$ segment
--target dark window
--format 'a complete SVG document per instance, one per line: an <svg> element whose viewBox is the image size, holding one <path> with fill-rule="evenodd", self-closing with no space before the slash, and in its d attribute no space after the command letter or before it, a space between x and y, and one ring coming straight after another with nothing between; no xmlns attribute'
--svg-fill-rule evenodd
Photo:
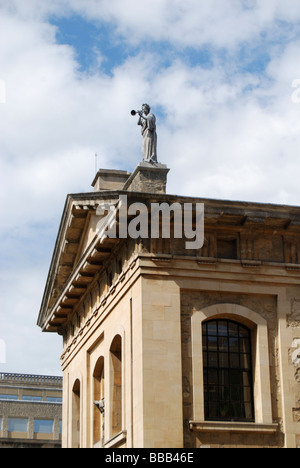
<svg viewBox="0 0 300 468"><path fill-rule="evenodd" d="M218 258L231 259L236 259L238 258L237 253L237 240L235 239L224 239L218 238L217 241L217 254Z"/></svg>
<svg viewBox="0 0 300 468"><path fill-rule="evenodd" d="M111 425L112 435L118 434L122 429L122 340L120 335L116 335L111 345L110 351L111 363Z"/></svg>
<svg viewBox="0 0 300 468"><path fill-rule="evenodd" d="M205 420L254 421L253 392L253 388L251 354L251 341L250 330L246 327L238 323L228 320L215 320L206 322L202 325L203 343L204 383Z"/></svg>

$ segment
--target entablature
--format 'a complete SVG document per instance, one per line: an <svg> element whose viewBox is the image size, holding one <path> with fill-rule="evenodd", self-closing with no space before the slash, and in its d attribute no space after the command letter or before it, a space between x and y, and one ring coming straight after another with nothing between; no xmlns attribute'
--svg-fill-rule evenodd
<svg viewBox="0 0 300 468"><path fill-rule="evenodd" d="M195 258L199 265L215 265L225 261L237 263L252 272L265 265L283 267L292 274L298 275L300 268L300 208L277 205L211 200L171 195L117 191L100 193L69 195L66 202L44 295L38 322L44 331L58 331L68 319L88 291L96 276L101 274L124 239L105 237L105 231L110 222L119 226L119 218L110 214L106 216L104 224L97 231L97 207L104 202L117 205L122 195L128 196L128 204L138 202L150 207L152 203L187 204L204 203L204 244L201 249L185 251L185 239L173 239L172 234L173 219L171 215L171 238L167 239L160 238L131 239L139 251L164 258L160 266L163 270L168 260L167 257L174 258L178 256L188 259ZM134 217L127 215L127 224Z"/></svg>

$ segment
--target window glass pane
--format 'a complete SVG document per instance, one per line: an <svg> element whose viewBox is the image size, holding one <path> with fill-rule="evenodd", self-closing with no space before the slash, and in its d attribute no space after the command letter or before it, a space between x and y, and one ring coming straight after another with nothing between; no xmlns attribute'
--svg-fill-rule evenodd
<svg viewBox="0 0 300 468"><path fill-rule="evenodd" d="M236 370L231 370L230 373L230 384L233 385L237 385L241 384L241 375L240 371Z"/></svg>
<svg viewBox="0 0 300 468"><path fill-rule="evenodd" d="M42 401L42 397L40 396L35 396L23 395L22 398L23 401L35 401L39 402Z"/></svg>
<svg viewBox="0 0 300 468"><path fill-rule="evenodd" d="M248 339L249 337L249 329L247 329L247 328L243 326L239 326L239 334L240 338L244 338Z"/></svg>
<svg viewBox="0 0 300 468"><path fill-rule="evenodd" d="M7 400L18 400L18 395L11 394L9 395L4 394L0 394L0 399Z"/></svg>
<svg viewBox="0 0 300 468"><path fill-rule="evenodd" d="M51 434L53 431L53 421L51 420L45 420L35 419L34 422L34 432L37 433Z"/></svg>
<svg viewBox="0 0 300 468"><path fill-rule="evenodd" d="M218 385L218 371L214 371L210 370L208 372L207 378L208 384L214 384Z"/></svg>
<svg viewBox="0 0 300 468"><path fill-rule="evenodd" d="M229 401L230 399L230 387L226 386L221 386L223 387L219 387L219 399L224 402L225 401Z"/></svg>
<svg viewBox="0 0 300 468"><path fill-rule="evenodd" d="M220 401L219 406L219 418L223 419L227 419L230 418L230 406L231 406L229 402L227 401Z"/></svg>
<svg viewBox="0 0 300 468"><path fill-rule="evenodd" d="M227 323L226 321L218 321L218 335L221 336L228 336L228 332Z"/></svg>
<svg viewBox="0 0 300 468"><path fill-rule="evenodd" d="M243 406L238 402L231 402L230 407L230 413L233 418L238 419L242 419L245 417L244 414Z"/></svg>
<svg viewBox="0 0 300 468"><path fill-rule="evenodd" d="M208 396L207 394L210 403L213 402L217 402L219 400L219 396L217 391L217 387L215 386L209 386L208 389Z"/></svg>
<svg viewBox="0 0 300 468"><path fill-rule="evenodd" d="M22 432L26 433L27 431L28 424L28 420L24 418L8 418L8 431L11 432Z"/></svg>
<svg viewBox="0 0 300 468"><path fill-rule="evenodd" d="M245 403L244 407L245 413L245 418L247 419L251 419L252 417L253 411L253 407L252 403Z"/></svg>
<svg viewBox="0 0 300 468"><path fill-rule="evenodd" d="M218 338L215 336L208 336L207 338L207 342L208 350L211 351L217 351Z"/></svg>
<svg viewBox="0 0 300 468"><path fill-rule="evenodd" d="M251 376L252 375L248 373L250 372L241 372L241 377L240 375L241 382L243 386L251 386L251 380L252 382Z"/></svg>
<svg viewBox="0 0 300 468"><path fill-rule="evenodd" d="M251 387L244 387L243 390L243 397L245 402L251 402L252 398L252 396Z"/></svg>
<svg viewBox="0 0 300 468"><path fill-rule="evenodd" d="M46 401L48 402L57 403L62 403L62 397L46 397Z"/></svg>
<svg viewBox="0 0 300 468"><path fill-rule="evenodd" d="M218 365L218 353L214 352L209 352L208 355L208 365L211 367L217 367Z"/></svg>
<svg viewBox="0 0 300 468"><path fill-rule="evenodd" d="M229 362L228 355L229 357L228 353L219 353L219 367L222 368L228 368L229 366Z"/></svg>
<svg viewBox="0 0 300 468"><path fill-rule="evenodd" d="M229 324L229 336L238 337L238 324L231 322Z"/></svg>
<svg viewBox="0 0 300 468"><path fill-rule="evenodd" d="M240 351L243 353L250 353L250 343L248 338L246 339L242 338L241 340L240 338Z"/></svg>
<svg viewBox="0 0 300 468"><path fill-rule="evenodd" d="M222 352L228 352L228 338L226 337L219 337L218 340L219 351Z"/></svg>
<svg viewBox="0 0 300 468"><path fill-rule="evenodd" d="M217 403L209 403L209 405L207 409L208 415L209 418L213 419L218 417L219 411L219 404ZM206 416L207 418L207 414L206 412Z"/></svg>
<svg viewBox="0 0 300 468"><path fill-rule="evenodd" d="M229 385L229 371L227 370L220 370L218 374L219 380L219 385L224 385L222 386Z"/></svg>
<svg viewBox="0 0 300 468"><path fill-rule="evenodd" d="M215 335L216 337L217 333L217 322L212 321L212 322L207 323L207 334L210 335Z"/></svg>
<svg viewBox="0 0 300 468"><path fill-rule="evenodd" d="M251 365L250 355L248 354L241 354L240 357L241 368L248 369L250 369Z"/></svg>
<svg viewBox="0 0 300 468"><path fill-rule="evenodd" d="M234 354L230 354L230 367L233 368L239 368L240 364L239 363L239 354L235 353Z"/></svg>
<svg viewBox="0 0 300 468"><path fill-rule="evenodd" d="M240 386L231 386L230 389L231 389L230 394L231 400L234 401L239 401L241 400L241 396L240 391L241 390Z"/></svg>
<svg viewBox="0 0 300 468"><path fill-rule="evenodd" d="M238 337L230 337L229 340L230 352L237 353L239 352L239 341Z"/></svg>

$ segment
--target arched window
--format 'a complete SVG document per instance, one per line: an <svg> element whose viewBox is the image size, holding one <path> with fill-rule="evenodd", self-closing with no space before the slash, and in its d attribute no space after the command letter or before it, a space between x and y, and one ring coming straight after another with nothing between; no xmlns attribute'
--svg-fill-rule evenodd
<svg viewBox="0 0 300 468"><path fill-rule="evenodd" d="M120 335L116 335L112 343L110 348L111 368L111 374L110 378L111 386L111 434L113 436L121 432L122 428L122 340Z"/></svg>
<svg viewBox="0 0 300 468"><path fill-rule="evenodd" d="M100 357L97 362L94 370L93 377L94 386L93 391L93 400L103 404L101 411L100 408L94 404L94 422L93 426L94 440L94 444L95 444L104 439L104 415L105 411L104 388L104 358Z"/></svg>
<svg viewBox="0 0 300 468"><path fill-rule="evenodd" d="M208 321L202 324L203 355L204 381L204 390L205 420L254 421L253 388L253 383L251 351L251 332L247 327L236 322L229 320L220 319Z"/></svg>
<svg viewBox="0 0 300 468"><path fill-rule="evenodd" d="M79 382L78 378L74 384L72 391L72 448L80 448L80 380Z"/></svg>

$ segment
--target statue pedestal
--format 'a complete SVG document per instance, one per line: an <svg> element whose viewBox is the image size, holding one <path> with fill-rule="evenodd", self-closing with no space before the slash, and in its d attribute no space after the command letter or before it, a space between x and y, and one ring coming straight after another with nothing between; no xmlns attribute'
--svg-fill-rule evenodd
<svg viewBox="0 0 300 468"><path fill-rule="evenodd" d="M168 169L166 165L158 163L154 163L140 162L126 182L122 190L133 192L155 193L166 194L167 175L170 169Z"/></svg>

